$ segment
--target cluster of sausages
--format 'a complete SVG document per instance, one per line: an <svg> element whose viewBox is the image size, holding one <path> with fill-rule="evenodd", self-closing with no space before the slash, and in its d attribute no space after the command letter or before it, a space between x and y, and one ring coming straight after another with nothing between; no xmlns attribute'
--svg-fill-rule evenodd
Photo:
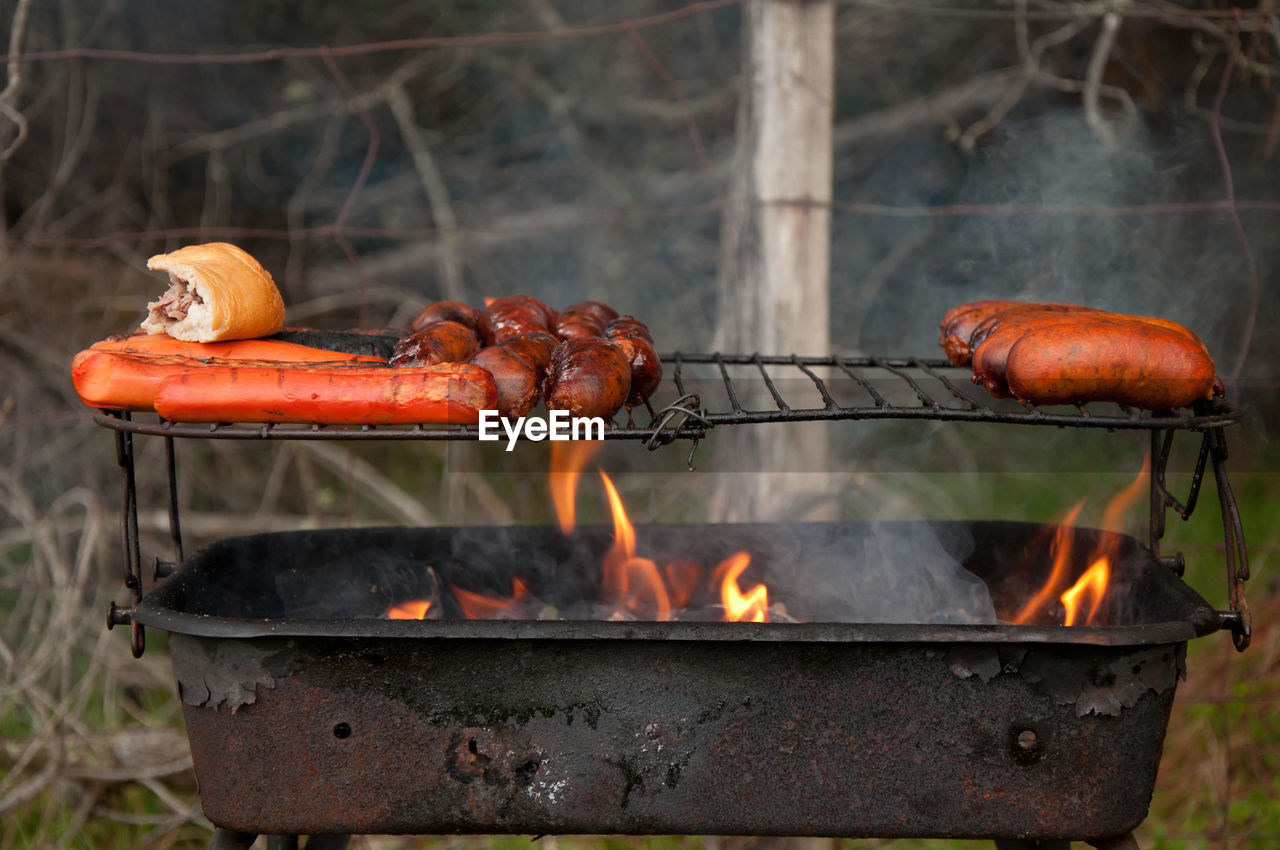
<svg viewBox="0 0 1280 850"><path fill-rule="evenodd" d="M516 295L493 299L483 310L455 301L436 302L423 309L413 320L410 333L399 341L388 362L393 366L425 366L462 361L480 366L492 375L498 390L497 408L503 416L524 416L542 397L548 409L564 409L574 416L611 418L621 407L641 404L653 394L662 379L662 368L647 326L630 316L621 316L607 304L588 300L558 312L532 296Z"/></svg>
<svg viewBox="0 0 1280 850"><path fill-rule="evenodd" d="M973 365L973 380L997 397L1013 397L1025 403L1040 405L1107 401L1155 411L1186 406L1222 393L1222 384L1216 377L1213 361L1202 341L1191 330L1169 320L1113 313L1079 305L998 300L984 300L960 305L948 311L941 320L939 341L952 365Z"/></svg>

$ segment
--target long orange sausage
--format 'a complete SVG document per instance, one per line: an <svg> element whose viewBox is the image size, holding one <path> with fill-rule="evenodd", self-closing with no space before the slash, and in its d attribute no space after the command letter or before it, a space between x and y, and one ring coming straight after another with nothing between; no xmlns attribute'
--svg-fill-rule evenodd
<svg viewBox="0 0 1280 850"><path fill-rule="evenodd" d="M372 363L385 363L382 359L371 355L349 354L273 339L254 339L204 343L182 341L164 334L134 334L127 336L109 338L93 344L88 351L106 351L147 356L178 356L197 359L212 358L285 362L328 362L349 360Z"/></svg>
<svg viewBox="0 0 1280 850"><path fill-rule="evenodd" d="M1006 370L1009 391L1021 401L1038 405L1099 401L1113 402L1151 410L1163 410L1187 406L1197 400L1211 398L1215 392L1214 362L1201 343L1171 329L1143 321L1120 322L1083 320L1078 322L1032 329L1020 338L1009 351Z"/></svg>
<svg viewBox="0 0 1280 850"><path fill-rule="evenodd" d="M492 377L485 369L471 364L449 363L426 367L390 367L327 365L304 366L232 365L217 369L191 370L163 380L155 395L155 411L166 419L183 422L292 422L348 425L429 424L476 424L480 410L496 408L497 390Z"/></svg>
<svg viewBox="0 0 1280 850"><path fill-rule="evenodd" d="M74 387L84 404L96 408L141 411L153 411L156 392L162 380L194 370L220 370L236 365L258 365L270 367L300 367L317 364L285 363L277 361L208 357L201 359L176 355L140 354L135 352L106 350L92 348L78 353L72 363L71 373ZM324 362L336 368L370 367L369 359L378 362L376 358L355 357L329 352L331 358ZM187 345L203 345L198 343L183 343Z"/></svg>

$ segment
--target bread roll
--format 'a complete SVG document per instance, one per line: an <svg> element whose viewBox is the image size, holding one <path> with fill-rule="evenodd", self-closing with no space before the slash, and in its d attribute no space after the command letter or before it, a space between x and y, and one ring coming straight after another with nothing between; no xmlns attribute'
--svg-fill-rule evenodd
<svg viewBox="0 0 1280 850"><path fill-rule="evenodd" d="M283 329L285 317L283 300L270 274L248 253L229 243L210 243L185 247L170 253L152 256L147 268L169 272L171 286L159 300L148 304L148 315L140 328L150 334L166 333L179 340L198 342L255 338L272 335Z"/></svg>

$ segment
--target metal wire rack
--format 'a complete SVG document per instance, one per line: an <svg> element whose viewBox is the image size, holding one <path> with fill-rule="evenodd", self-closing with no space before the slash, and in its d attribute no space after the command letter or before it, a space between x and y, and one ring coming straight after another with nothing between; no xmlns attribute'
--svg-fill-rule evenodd
<svg viewBox="0 0 1280 850"><path fill-rule="evenodd" d="M631 411L605 429L605 439L643 440L652 449L679 439L701 440L714 427L778 422L887 419L913 419L1116 429L1213 429L1238 422L1239 412L1221 400L1204 401L1189 409L1153 413L1113 404L1068 405L1044 409L996 398L964 379L969 370L953 367L945 360L913 357L768 355L676 352L662 358L670 370L666 391L645 412ZM193 438L320 440L477 440L480 431L476 425L338 426L319 424L180 423L101 412L96 417L105 427L140 434ZM635 422L647 412L647 424Z"/></svg>

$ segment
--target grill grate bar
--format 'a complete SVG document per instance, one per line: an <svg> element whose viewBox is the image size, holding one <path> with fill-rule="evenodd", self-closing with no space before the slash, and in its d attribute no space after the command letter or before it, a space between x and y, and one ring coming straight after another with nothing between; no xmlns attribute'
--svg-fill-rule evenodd
<svg viewBox="0 0 1280 850"><path fill-rule="evenodd" d="M973 399L958 388L944 375L922 360L912 359L912 365L931 377L939 381L956 398L967 405L969 409L977 409L978 405Z"/></svg>
<svg viewBox="0 0 1280 850"><path fill-rule="evenodd" d="M726 367L726 363L718 352L712 355L714 361L718 366L719 370L732 410L739 413L744 412L744 408L741 405Z"/></svg>
<svg viewBox="0 0 1280 850"><path fill-rule="evenodd" d="M917 382L901 369L889 364L878 358L873 358L876 364L882 368L902 378L913 391L923 406L940 410L941 405L924 391Z"/></svg>
<svg viewBox="0 0 1280 850"><path fill-rule="evenodd" d="M791 409L780 394L765 367L758 353L754 358L758 370L775 403L780 411L788 411Z"/></svg>
<svg viewBox="0 0 1280 850"><path fill-rule="evenodd" d="M870 382L853 372L849 365L849 361L839 360L837 362L840 369L870 395L876 408L880 408L891 407Z"/></svg>
<svg viewBox="0 0 1280 850"><path fill-rule="evenodd" d="M841 408L834 400L828 391L823 381L809 368L805 364L800 362L799 358L793 356L792 361L800 370L812 380L824 401L826 410L837 410Z"/></svg>

